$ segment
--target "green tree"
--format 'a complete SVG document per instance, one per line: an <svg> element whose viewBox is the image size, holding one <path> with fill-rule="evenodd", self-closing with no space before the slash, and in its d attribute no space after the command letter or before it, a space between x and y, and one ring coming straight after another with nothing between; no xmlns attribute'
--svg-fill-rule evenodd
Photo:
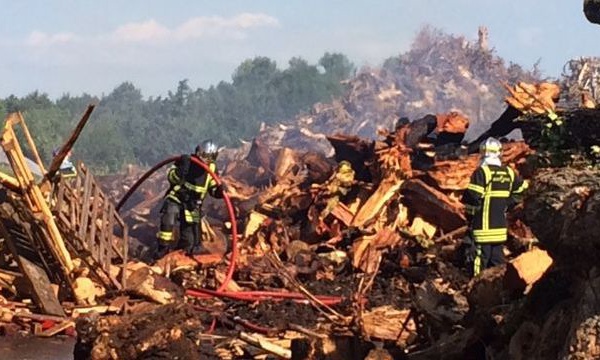
<svg viewBox="0 0 600 360"><path fill-rule="evenodd" d="M332 53L326 52L320 59L318 63L320 65L324 68L325 72L331 79L340 81L348 78L352 76L355 71L355 67L353 63L344 55L340 53Z"/></svg>

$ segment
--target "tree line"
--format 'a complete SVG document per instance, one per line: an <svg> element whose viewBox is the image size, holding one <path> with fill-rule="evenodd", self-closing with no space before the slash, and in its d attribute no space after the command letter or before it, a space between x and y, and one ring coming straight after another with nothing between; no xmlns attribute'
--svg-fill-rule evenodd
<svg viewBox="0 0 600 360"><path fill-rule="evenodd" d="M52 157L52 151L64 142L88 104L94 102L98 105L75 146L73 158L82 160L97 172L108 173L117 171L126 163L151 165L171 154L189 152L204 139L211 138L225 146L237 146L241 138L247 140L256 135L261 123L270 124L292 118L299 113L308 110L315 102L328 102L344 93L344 86L341 81L352 76L357 70L345 55L337 53L325 53L314 65L299 57L292 58L285 69L278 68L276 62L266 57L257 57L243 61L235 70L230 82L223 81L206 89L192 89L186 80L180 80L175 91L169 91L166 96L144 98L142 91L129 82L123 82L107 95L100 97L85 94L78 96L65 95L53 101L47 95L39 90L22 97L10 96L0 100L0 114L3 118L9 112L22 111L43 160L48 164Z"/></svg>

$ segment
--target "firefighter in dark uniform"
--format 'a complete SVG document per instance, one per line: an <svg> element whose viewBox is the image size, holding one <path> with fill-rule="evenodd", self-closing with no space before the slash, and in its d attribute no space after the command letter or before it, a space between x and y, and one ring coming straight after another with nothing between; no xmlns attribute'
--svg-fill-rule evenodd
<svg viewBox="0 0 600 360"><path fill-rule="evenodd" d="M223 198L223 187L217 185L214 179L201 167L192 162L190 158L195 157L207 164L212 171L216 173L216 161L218 149L214 142L207 140L196 147L194 155L183 155L168 171L167 175L170 186L161 210L160 230L157 234L158 248L155 258L163 257L171 249L183 249L188 255L200 250L200 225L202 203L207 193L214 197ZM178 244L174 244L173 231L177 219L180 224L180 231Z"/></svg>
<svg viewBox="0 0 600 360"><path fill-rule="evenodd" d="M494 138L489 138L479 146L482 154L482 162L472 175L468 187L463 196L462 200L465 205L469 224L469 238L473 242L472 251L472 275L476 276L484 269L504 263L503 245L507 239L507 228L506 211L516 205L520 200L522 194L528 185L509 167L501 164L501 154L502 146L501 142Z"/></svg>

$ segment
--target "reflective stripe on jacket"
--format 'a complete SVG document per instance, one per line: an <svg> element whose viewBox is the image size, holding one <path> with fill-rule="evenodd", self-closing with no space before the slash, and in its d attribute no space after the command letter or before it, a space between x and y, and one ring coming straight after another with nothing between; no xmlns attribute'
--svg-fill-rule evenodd
<svg viewBox="0 0 600 360"><path fill-rule="evenodd" d="M202 168L192 163L189 169L181 169L182 163L176 162L168 171L167 178L172 187L167 194L168 198L180 204L184 203L188 205L200 202L206 197L207 192L213 192L216 188L216 181ZM211 171L216 172L216 164L212 162L208 164ZM181 174L185 174L182 182Z"/></svg>
<svg viewBox="0 0 600 360"><path fill-rule="evenodd" d="M518 201L517 197L527 188L527 184L508 166L484 165L476 170L471 177L470 183L463 196L463 200L466 210L472 219L471 226L473 237L476 243L499 243L507 240L506 210L510 201Z"/></svg>

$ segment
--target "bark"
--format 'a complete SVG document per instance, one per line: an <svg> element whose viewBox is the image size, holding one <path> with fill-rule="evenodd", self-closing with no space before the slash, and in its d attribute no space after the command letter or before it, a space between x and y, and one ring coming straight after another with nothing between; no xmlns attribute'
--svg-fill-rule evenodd
<svg viewBox="0 0 600 360"><path fill-rule="evenodd" d="M597 235L600 229L600 170L579 170L567 168L547 169L539 172L535 178L525 200L525 212L526 220L533 232L558 264L585 269L600 262L600 239Z"/></svg>

